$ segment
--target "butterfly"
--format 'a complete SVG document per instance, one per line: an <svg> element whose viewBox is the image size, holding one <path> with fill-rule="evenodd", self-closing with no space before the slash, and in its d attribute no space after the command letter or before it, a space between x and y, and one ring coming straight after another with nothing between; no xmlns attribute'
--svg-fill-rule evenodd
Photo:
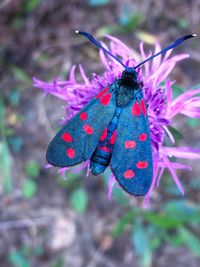
<svg viewBox="0 0 200 267"><path fill-rule="evenodd" d="M81 31L76 32L86 37L96 46L115 59L120 64L125 68L120 78L116 79L113 83L108 85L93 99L72 118L56 135L50 143L48 148L46 157L48 162L52 165L60 167L66 167L73 166L90 159L90 170L93 175L98 175L103 172L109 166L119 184L127 193L137 196L142 196L146 195L150 188L152 182L153 172L153 165L151 141L150 134L148 116L148 109L144 99L142 90L138 81L137 68L157 56L162 54L175 47L187 39L194 37L195 35L187 35L180 38L156 54L148 58L136 66L132 67L128 67L110 52L101 45L91 34Z"/></svg>

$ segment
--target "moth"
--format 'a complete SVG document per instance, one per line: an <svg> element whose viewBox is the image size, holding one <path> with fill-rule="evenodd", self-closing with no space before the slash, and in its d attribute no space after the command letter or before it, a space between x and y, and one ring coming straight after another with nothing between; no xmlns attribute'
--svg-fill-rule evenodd
<svg viewBox="0 0 200 267"><path fill-rule="evenodd" d="M142 196L146 195L152 183L153 171L153 166L152 153L147 106L144 99L142 90L140 87L137 76L137 68L157 56L162 54L175 47L187 39L194 37L194 34L183 36L156 54L148 58L136 66L132 67L128 67L110 52L101 45L91 34L81 31L76 32L86 37L96 46L112 57L125 68L120 78L115 80L112 84L108 84L103 90L72 118L56 135L50 143L48 148L46 157L48 162L52 165L60 167L65 167L74 166L90 158L90 170L93 175L98 175L103 172L109 166L121 187L129 194L137 196Z"/></svg>

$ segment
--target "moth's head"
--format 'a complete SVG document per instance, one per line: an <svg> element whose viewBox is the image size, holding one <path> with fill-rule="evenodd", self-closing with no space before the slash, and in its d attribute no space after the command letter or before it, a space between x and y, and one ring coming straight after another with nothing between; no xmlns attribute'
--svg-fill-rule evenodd
<svg viewBox="0 0 200 267"><path fill-rule="evenodd" d="M121 78L123 83L128 85L136 87L134 86L137 85L138 85L138 81L137 80L138 76L136 70L133 68L129 68L131 67L127 68L122 72L122 76Z"/></svg>

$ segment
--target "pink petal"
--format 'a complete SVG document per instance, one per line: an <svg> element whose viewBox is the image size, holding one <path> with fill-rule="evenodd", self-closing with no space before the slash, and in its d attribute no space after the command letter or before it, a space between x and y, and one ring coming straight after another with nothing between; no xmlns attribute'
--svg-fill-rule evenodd
<svg viewBox="0 0 200 267"><path fill-rule="evenodd" d="M162 168L161 169L158 176L156 185L158 186L156 187L159 187L160 181L162 176L165 169L164 167Z"/></svg>
<svg viewBox="0 0 200 267"><path fill-rule="evenodd" d="M200 159L200 149L196 149L185 147L180 148L176 147L163 147L164 151L165 151L166 155L170 156L174 156L180 158L196 159Z"/></svg>
<svg viewBox="0 0 200 267"><path fill-rule="evenodd" d="M174 181L179 189L184 196L184 190L181 183L180 182L180 181L173 167L173 166L167 158L168 157L163 157L163 161L167 164L166 165L170 172Z"/></svg>
<svg viewBox="0 0 200 267"><path fill-rule="evenodd" d="M85 84L89 84L89 81L82 66L83 65L79 64L79 69L82 77L85 83Z"/></svg>
<svg viewBox="0 0 200 267"><path fill-rule="evenodd" d="M111 201L112 197L112 195L113 187L116 182L116 181L115 177L112 173L109 178L108 187L108 200Z"/></svg>
<svg viewBox="0 0 200 267"><path fill-rule="evenodd" d="M176 143L175 142L175 140L172 134L166 126L164 124L163 128L166 132L172 144Z"/></svg>
<svg viewBox="0 0 200 267"><path fill-rule="evenodd" d="M149 202L151 194L156 184L156 181L158 169L158 163L159 155L157 154L155 154L153 158L153 176L152 183L149 190L144 199L144 206L146 209L149 205Z"/></svg>

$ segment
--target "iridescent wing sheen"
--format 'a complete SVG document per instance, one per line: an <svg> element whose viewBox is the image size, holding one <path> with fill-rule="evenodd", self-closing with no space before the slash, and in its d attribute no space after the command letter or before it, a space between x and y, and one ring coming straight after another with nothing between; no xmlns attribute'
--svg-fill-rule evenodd
<svg viewBox="0 0 200 267"><path fill-rule="evenodd" d="M53 165L61 167L72 166L77 164L91 157L99 141L99 139L104 129L105 129L112 118L116 107L115 93L113 92L107 87L92 100L78 113L58 132L49 145L46 157L48 162Z"/></svg>
<svg viewBox="0 0 200 267"><path fill-rule="evenodd" d="M148 191L152 182L152 152L151 147L149 127L148 118L147 114L146 107L141 91L138 91L137 98L130 102L128 106L124 107L121 113L118 124L117 132L117 136L113 151L112 157L110 162L111 168L117 180L124 190L130 194L134 195L139 196L145 195Z"/></svg>

